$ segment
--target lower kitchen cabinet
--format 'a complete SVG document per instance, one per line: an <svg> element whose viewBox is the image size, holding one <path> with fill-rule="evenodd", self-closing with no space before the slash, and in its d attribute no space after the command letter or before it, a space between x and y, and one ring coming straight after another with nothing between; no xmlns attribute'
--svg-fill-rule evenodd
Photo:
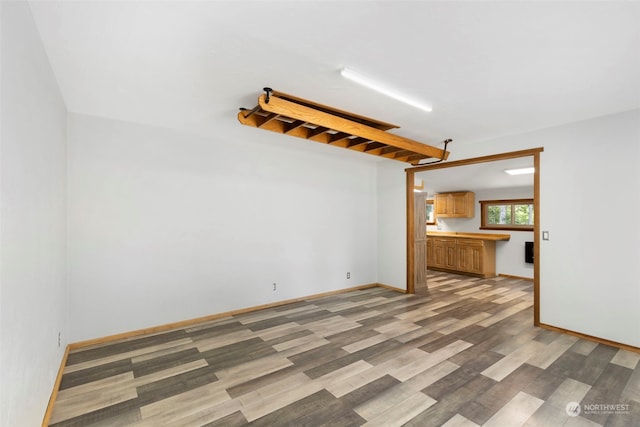
<svg viewBox="0 0 640 427"><path fill-rule="evenodd" d="M457 251L456 269L459 271L484 275L491 274L495 275L495 259L494 257L492 269L490 265L485 267L485 262L486 242L481 240L468 240L458 239L456 247ZM491 242L494 246L493 251L495 254L495 242Z"/></svg>
<svg viewBox="0 0 640 427"><path fill-rule="evenodd" d="M455 269L457 257L456 252L456 239L444 238L438 238L433 240L433 266L446 269ZM428 263L427 265L428 269L430 267Z"/></svg>
<svg viewBox="0 0 640 427"><path fill-rule="evenodd" d="M427 241L427 268L437 270L451 271L458 273L484 277L484 278L495 277L496 273L496 258L495 254L496 246L496 240L484 240L480 238L475 238L471 239L447 236L428 236Z"/></svg>

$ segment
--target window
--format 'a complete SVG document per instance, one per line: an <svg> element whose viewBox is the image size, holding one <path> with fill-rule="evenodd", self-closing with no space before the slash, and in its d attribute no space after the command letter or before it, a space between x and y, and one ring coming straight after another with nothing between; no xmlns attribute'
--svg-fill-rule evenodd
<svg viewBox="0 0 640 427"><path fill-rule="evenodd" d="M426 200L426 224L429 225L436 225L436 221L434 207L434 200Z"/></svg>
<svg viewBox="0 0 640 427"><path fill-rule="evenodd" d="M480 201L481 207L481 225L480 229L505 230L518 230L533 231L534 217L534 208L533 199L516 199L512 200L500 200Z"/></svg>

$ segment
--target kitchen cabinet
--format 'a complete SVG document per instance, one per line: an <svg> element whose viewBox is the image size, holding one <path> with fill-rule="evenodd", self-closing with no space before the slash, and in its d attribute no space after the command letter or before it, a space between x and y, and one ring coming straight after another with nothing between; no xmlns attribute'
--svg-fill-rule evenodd
<svg viewBox="0 0 640 427"><path fill-rule="evenodd" d="M456 262L456 240L449 238L438 238L433 240L433 266L445 269L454 269ZM427 264L427 268L430 268L429 264Z"/></svg>
<svg viewBox="0 0 640 427"><path fill-rule="evenodd" d="M435 195L435 209L436 217L451 218L473 218L475 214L475 207L474 203L475 199L473 192L464 191L466 192L459 192L441 193Z"/></svg>
<svg viewBox="0 0 640 427"><path fill-rule="evenodd" d="M433 265L434 261L433 239L431 239L427 238L426 247L426 256L427 268L432 265Z"/></svg>
<svg viewBox="0 0 640 427"><path fill-rule="evenodd" d="M448 271L487 278L496 276L495 260L496 241L509 240L510 235L504 234L464 233L430 232L427 236L427 269Z"/></svg>
<svg viewBox="0 0 640 427"><path fill-rule="evenodd" d="M495 258L492 267L489 262L485 265L485 253L488 252L495 254L495 242L486 242L482 240L461 239L457 239L456 244L456 253L457 257L456 264L456 270L468 273L473 273L483 275L491 274L495 275Z"/></svg>

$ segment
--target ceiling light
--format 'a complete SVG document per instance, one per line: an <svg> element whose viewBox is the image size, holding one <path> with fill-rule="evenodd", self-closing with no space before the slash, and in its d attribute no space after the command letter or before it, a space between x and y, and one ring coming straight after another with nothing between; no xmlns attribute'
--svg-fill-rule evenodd
<svg viewBox="0 0 640 427"><path fill-rule="evenodd" d="M504 170L504 172L510 175L514 175L531 174L535 172L535 168L533 167L525 167L527 168L510 169Z"/></svg>
<svg viewBox="0 0 640 427"><path fill-rule="evenodd" d="M378 82L360 74L346 67L341 70L341 75L346 78L361 85L373 90L404 103L427 112L432 112L432 107L410 98L393 90Z"/></svg>

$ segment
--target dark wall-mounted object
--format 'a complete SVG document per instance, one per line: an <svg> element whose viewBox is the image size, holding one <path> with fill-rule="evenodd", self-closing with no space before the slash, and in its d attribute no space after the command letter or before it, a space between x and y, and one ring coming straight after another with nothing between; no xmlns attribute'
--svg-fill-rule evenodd
<svg viewBox="0 0 640 427"><path fill-rule="evenodd" d="M525 243L525 262L528 263L534 263L534 246L533 242L527 241Z"/></svg>

